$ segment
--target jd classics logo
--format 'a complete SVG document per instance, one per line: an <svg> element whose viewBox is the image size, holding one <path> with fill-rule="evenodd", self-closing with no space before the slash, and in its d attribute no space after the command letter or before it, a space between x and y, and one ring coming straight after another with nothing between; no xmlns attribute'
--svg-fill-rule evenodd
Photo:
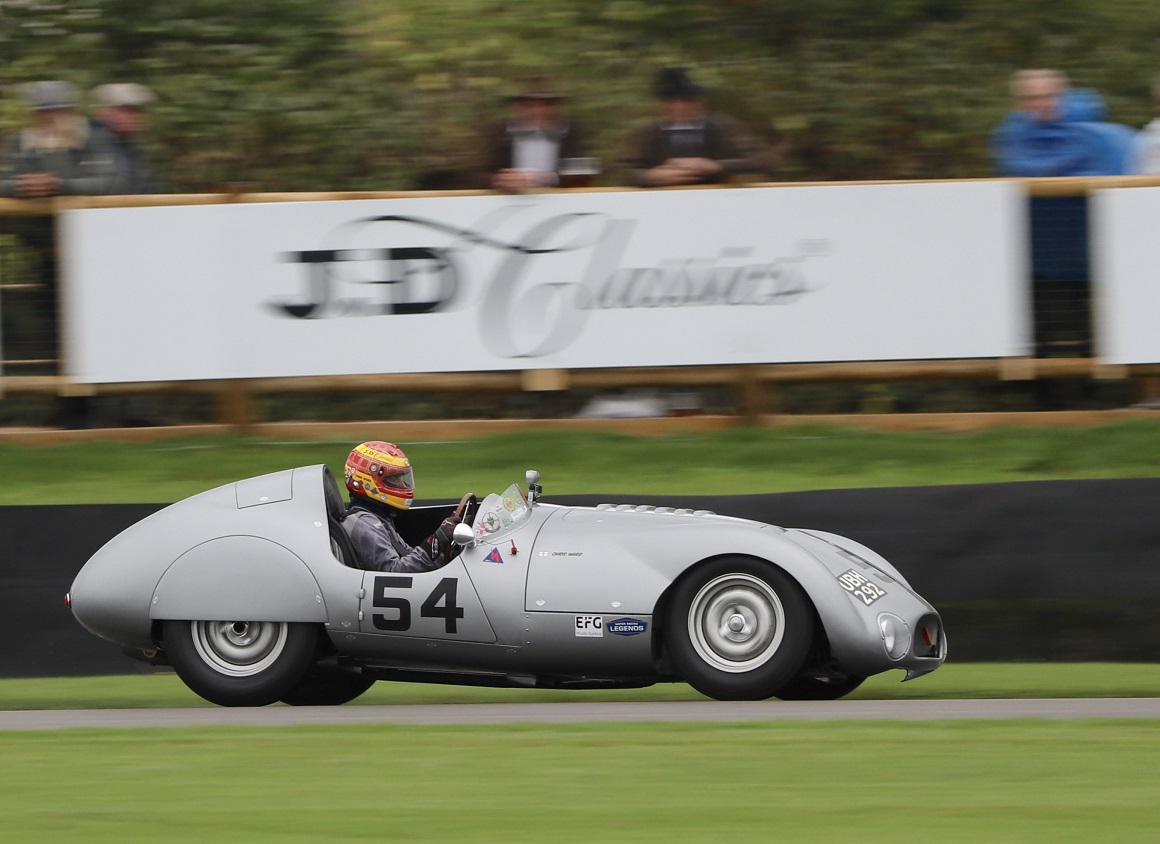
<svg viewBox="0 0 1160 844"><path fill-rule="evenodd" d="M462 228L431 219L396 215L367 217L341 225L323 239L330 247L285 253L282 258L304 268L306 294L294 300L272 300L267 304L283 316L302 320L357 316L398 318L445 311L465 295L465 270L478 265L483 252L499 254L490 279L484 279L478 296L481 337L491 353L504 358L537 358L566 349L580 336L590 312L623 309L786 305L822 286L806 277L803 265L808 258L828 255L831 247L826 240L799 241L793 254L755 261L750 247L726 247L709 257L666 258L657 266L627 267L621 264L638 221L594 213L567 213L536 220L514 238L502 239L491 233L528 206L510 206L477 222L472 228ZM576 256L565 268L546 263L568 252Z"/></svg>

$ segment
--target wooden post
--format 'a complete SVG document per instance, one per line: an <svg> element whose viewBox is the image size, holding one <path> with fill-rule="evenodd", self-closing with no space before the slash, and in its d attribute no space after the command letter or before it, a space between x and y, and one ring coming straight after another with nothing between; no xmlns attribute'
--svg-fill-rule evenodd
<svg viewBox="0 0 1160 844"><path fill-rule="evenodd" d="M220 383L217 395L217 415L220 423L235 429L237 433L246 433L252 430L256 420L254 395L246 380L232 379Z"/></svg>
<svg viewBox="0 0 1160 844"><path fill-rule="evenodd" d="M62 397L95 397L98 393L98 389L95 384L83 383L73 381L66 377L60 377L56 379L57 389L57 394Z"/></svg>
<svg viewBox="0 0 1160 844"><path fill-rule="evenodd" d="M521 374L521 385L523 390L531 392L560 391L568 389L568 371L559 369L534 369L530 370L523 370Z"/></svg>
<svg viewBox="0 0 1160 844"><path fill-rule="evenodd" d="M1160 376L1152 374L1142 375L1132 374L1130 378L1133 398L1135 404L1147 407L1160 407Z"/></svg>
<svg viewBox="0 0 1160 844"><path fill-rule="evenodd" d="M998 373L1000 380L1009 381L1019 380L1026 381L1034 380L1036 376L1036 363L1035 358L1023 357L998 358Z"/></svg>
<svg viewBox="0 0 1160 844"><path fill-rule="evenodd" d="M754 366L744 365L738 367L736 371L735 384L737 395L738 414L746 424L755 425L760 423L765 407L766 396L763 383L758 376L758 368Z"/></svg>

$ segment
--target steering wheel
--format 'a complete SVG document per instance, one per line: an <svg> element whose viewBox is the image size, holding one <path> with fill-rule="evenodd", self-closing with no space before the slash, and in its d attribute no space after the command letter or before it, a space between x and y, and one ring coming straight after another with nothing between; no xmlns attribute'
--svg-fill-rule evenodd
<svg viewBox="0 0 1160 844"><path fill-rule="evenodd" d="M461 522L472 526L477 506L477 497L472 493L467 493L463 497L457 507L456 512L459 516Z"/></svg>

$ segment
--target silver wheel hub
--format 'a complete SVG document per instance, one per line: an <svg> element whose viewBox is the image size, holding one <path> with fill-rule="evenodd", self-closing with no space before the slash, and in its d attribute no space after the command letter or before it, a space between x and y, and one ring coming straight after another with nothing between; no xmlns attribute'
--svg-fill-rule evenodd
<svg viewBox="0 0 1160 844"><path fill-rule="evenodd" d="M728 574L714 579L699 589L691 604L688 619L690 639L695 651L709 665L725 672L743 673L766 663L780 648L784 635L784 608L776 592L760 578L746 574Z"/></svg>
<svg viewBox="0 0 1160 844"><path fill-rule="evenodd" d="M285 647L289 628L285 622L199 621L191 622L194 647L205 664L220 674L233 677L248 677L262 673L275 663Z"/></svg>
<svg viewBox="0 0 1160 844"><path fill-rule="evenodd" d="M736 634L749 635L750 626L744 615L738 613L731 616L728 621L726 627L721 634L732 637Z"/></svg>

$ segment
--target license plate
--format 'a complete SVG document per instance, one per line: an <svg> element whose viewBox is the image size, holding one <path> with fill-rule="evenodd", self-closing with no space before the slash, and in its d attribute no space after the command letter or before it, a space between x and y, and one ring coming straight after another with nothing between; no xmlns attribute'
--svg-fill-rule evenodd
<svg viewBox="0 0 1160 844"><path fill-rule="evenodd" d="M862 602L865 606L869 606L888 593L856 570L851 569L840 575L837 578L842 587L853 596Z"/></svg>

